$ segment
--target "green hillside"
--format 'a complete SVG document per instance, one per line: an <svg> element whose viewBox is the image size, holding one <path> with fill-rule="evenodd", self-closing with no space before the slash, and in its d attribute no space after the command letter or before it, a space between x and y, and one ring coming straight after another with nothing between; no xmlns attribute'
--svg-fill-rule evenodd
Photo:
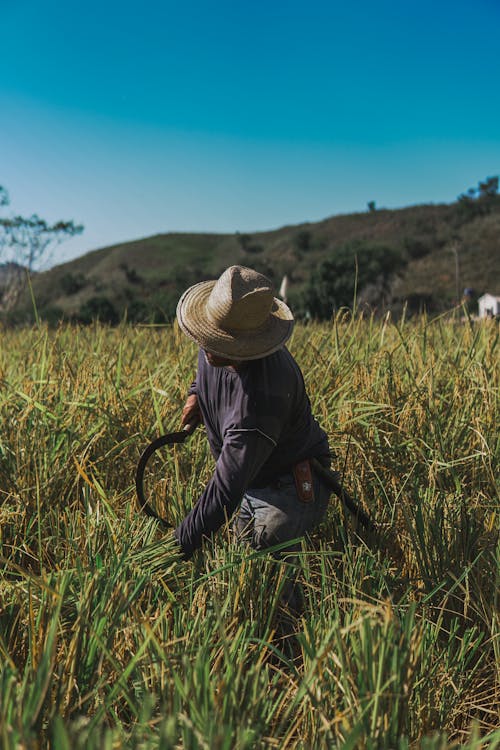
<svg viewBox="0 0 500 750"><path fill-rule="evenodd" d="M355 287L358 301L380 311L390 308L397 312L406 304L410 312L426 309L433 313L450 308L455 302L457 288L472 287L478 295L486 291L498 294L500 283L500 197L496 194L480 199L463 197L454 204L422 205L393 210L384 209L331 217L319 222L282 227L276 230L251 234L199 234L177 233L159 235L98 250L34 276L33 289L39 314L53 322L64 316L87 322L94 318L116 322L126 314L130 321L165 321L173 316L177 299L186 286L201 280L215 277L230 264L248 265L269 275L278 287L284 274L289 278L289 301L298 316L329 317L333 308L352 304ZM17 321L27 320L33 315L30 295L26 292L11 315Z"/></svg>

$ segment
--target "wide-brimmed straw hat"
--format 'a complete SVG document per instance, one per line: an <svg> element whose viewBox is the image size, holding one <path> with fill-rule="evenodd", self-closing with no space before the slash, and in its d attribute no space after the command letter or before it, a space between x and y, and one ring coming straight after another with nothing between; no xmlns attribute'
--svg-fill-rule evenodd
<svg viewBox="0 0 500 750"><path fill-rule="evenodd" d="M204 281L192 286L182 295L177 306L177 319L182 330L202 348L216 355L238 361L258 359L271 354L283 346L292 333L294 322L293 314L284 302L275 297L272 283L263 275L249 268L237 265L229 267L216 281Z"/></svg>

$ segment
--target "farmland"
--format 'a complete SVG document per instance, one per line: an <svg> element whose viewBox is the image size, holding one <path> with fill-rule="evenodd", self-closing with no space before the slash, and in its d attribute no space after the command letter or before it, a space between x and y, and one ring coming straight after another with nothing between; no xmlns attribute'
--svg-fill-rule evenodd
<svg viewBox="0 0 500 750"><path fill-rule="evenodd" d="M303 548L300 559L306 606L290 656L276 637L276 611L287 564L236 545L225 528L188 563L180 561L169 536L135 507L134 473L141 450L157 435L179 428L180 411L194 374L195 348L175 327L36 326L1 331L0 368L0 744L2 748L232 748L421 748L425 750L500 748L500 572L498 468L499 324L459 323L447 317L396 321L338 317L333 323L298 326L289 347L303 369L315 415L329 435L336 467L380 528L368 539L333 498L325 522ZM161 478L171 520L176 524L198 497L214 466L201 428L183 446L164 452Z"/></svg>

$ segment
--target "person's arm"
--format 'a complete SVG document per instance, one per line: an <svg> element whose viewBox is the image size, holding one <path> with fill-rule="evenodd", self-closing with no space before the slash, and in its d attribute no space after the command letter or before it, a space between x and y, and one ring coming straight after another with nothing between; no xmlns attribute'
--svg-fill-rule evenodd
<svg viewBox="0 0 500 750"><path fill-rule="evenodd" d="M216 463L214 474L196 504L175 531L175 536L187 560L202 543L203 537L208 536L218 530L234 513L241 501L245 492L275 447L274 441L258 429L230 431L226 436L221 453Z"/></svg>
<svg viewBox="0 0 500 750"><path fill-rule="evenodd" d="M195 426L202 421L202 418L196 394L192 394L187 397L186 403L183 408L181 418L181 424L183 428L188 425Z"/></svg>
<svg viewBox="0 0 500 750"><path fill-rule="evenodd" d="M182 427L186 427L188 425L196 426L203 421L197 397L197 383L196 378L191 384L188 390L188 394L181 416L181 423Z"/></svg>

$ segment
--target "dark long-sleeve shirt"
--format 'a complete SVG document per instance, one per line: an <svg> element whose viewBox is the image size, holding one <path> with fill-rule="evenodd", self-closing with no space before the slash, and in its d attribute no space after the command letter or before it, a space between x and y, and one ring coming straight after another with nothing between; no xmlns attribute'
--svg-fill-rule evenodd
<svg viewBox="0 0 500 750"><path fill-rule="evenodd" d="M265 358L241 363L236 370L226 367L215 367L208 364L202 351L199 352L197 376L189 392L196 394L205 426L210 447L216 462L214 474L196 504L174 532L185 555L189 556L202 542L202 538L216 531L231 517L249 488L264 486L305 458L329 456L327 436L312 415L310 403L299 367L287 349L283 348Z"/></svg>

